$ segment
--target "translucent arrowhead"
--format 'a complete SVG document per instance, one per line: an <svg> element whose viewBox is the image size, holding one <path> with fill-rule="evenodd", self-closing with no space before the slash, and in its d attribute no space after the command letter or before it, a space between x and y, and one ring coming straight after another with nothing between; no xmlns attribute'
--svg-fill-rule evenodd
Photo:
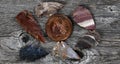
<svg viewBox="0 0 120 64"><path fill-rule="evenodd" d="M80 59L79 55L70 47L64 42L58 42L57 44L53 49L53 55L61 57L63 59Z"/></svg>

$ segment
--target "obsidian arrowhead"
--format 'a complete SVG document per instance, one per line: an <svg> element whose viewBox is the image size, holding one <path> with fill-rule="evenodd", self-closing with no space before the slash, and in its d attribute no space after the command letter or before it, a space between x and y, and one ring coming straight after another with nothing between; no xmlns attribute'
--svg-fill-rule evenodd
<svg viewBox="0 0 120 64"><path fill-rule="evenodd" d="M27 46L22 47L19 52L19 56L21 60L34 61L41 58L46 56L47 54L48 56L48 53L45 48L37 46L29 45L25 45Z"/></svg>
<svg viewBox="0 0 120 64"><path fill-rule="evenodd" d="M86 49L87 49L97 46L95 45L99 43L96 41L94 36L90 35L86 35L80 38L79 39L76 45L75 46L75 47L81 49L79 50Z"/></svg>

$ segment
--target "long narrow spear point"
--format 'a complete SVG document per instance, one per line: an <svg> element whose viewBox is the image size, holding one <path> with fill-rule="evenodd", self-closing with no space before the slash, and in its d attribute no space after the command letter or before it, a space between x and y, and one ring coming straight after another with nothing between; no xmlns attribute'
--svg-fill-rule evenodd
<svg viewBox="0 0 120 64"><path fill-rule="evenodd" d="M23 29L34 37L42 42L45 42L45 38L43 36L41 30L36 21L33 17L31 13L26 10L21 11L16 17L17 21L20 25L21 25Z"/></svg>

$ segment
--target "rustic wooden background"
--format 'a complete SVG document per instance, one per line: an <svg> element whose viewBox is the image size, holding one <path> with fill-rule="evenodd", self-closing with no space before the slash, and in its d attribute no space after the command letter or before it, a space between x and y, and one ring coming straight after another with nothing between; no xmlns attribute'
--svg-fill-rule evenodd
<svg viewBox="0 0 120 64"><path fill-rule="evenodd" d="M86 55L86 57L82 59L84 60L78 62L68 61L68 64L120 64L120 0L45 0L48 1L52 1L65 2L65 6L61 11L60 9L59 13L63 13L66 15L72 16L71 15L72 11L79 5L83 5L88 6L92 13L96 22L97 31L101 34L101 41L99 45L93 49L87 50ZM20 47L25 44L23 43L22 45L19 41L18 35L23 31L22 29L17 22L16 23L15 17L19 12L25 9L26 9L32 12L41 27L43 31L44 34L45 32L44 27L45 29L45 24L48 18L47 17L37 18L34 14L34 7L39 4L40 0L0 0L0 63L4 64L7 63L16 63L14 64L20 63L20 64L22 63L43 64L64 64L64 62L60 61L58 63L53 61L52 60L50 55L41 61L42 60L39 60L35 62L30 62L18 61L17 63L16 56L19 54L15 54L18 52L19 47ZM67 41L70 45L75 43L80 36L86 32L85 30L81 28L76 24L74 22L74 26L73 33L69 39ZM54 42L53 41L48 38L48 42L53 42L53 43L48 43L49 45L49 47L46 45L48 48L53 45L54 45ZM86 51L85 49L84 51Z"/></svg>

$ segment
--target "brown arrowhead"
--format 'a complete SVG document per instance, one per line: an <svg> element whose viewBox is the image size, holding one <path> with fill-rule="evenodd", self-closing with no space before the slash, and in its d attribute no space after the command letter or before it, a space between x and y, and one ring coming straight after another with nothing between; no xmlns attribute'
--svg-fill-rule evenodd
<svg viewBox="0 0 120 64"><path fill-rule="evenodd" d="M73 12L73 18L76 23L80 26L86 29L90 30L94 30L95 28L95 23L91 13L90 12L86 7L82 6L78 6Z"/></svg>
<svg viewBox="0 0 120 64"><path fill-rule="evenodd" d="M18 22L23 28L25 31L26 29L26 33L27 32L37 39L43 42L45 42L45 39L42 35L41 30L38 25L36 21L33 17L31 13L26 10L22 11L16 16L16 18Z"/></svg>
<svg viewBox="0 0 120 64"><path fill-rule="evenodd" d="M72 31L72 24L68 17L62 14L55 14L53 15L49 18L47 23L46 24L46 28L45 28L48 36L55 41L61 41L67 39L70 35Z"/></svg>

